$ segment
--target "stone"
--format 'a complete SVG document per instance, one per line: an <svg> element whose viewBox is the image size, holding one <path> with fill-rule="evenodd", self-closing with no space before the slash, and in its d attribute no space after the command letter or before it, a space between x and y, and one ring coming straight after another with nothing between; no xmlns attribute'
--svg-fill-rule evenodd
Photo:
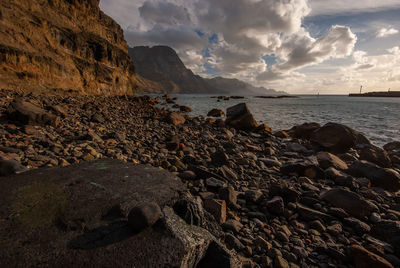
<svg viewBox="0 0 400 268"><path fill-rule="evenodd" d="M311 179L318 179L323 178L324 174L323 170L314 163L310 161L306 160L298 160L294 161L289 161L285 163L280 167L280 171L284 174L288 174L295 173L299 175L297 176L303 176L307 177Z"/></svg>
<svg viewBox="0 0 400 268"><path fill-rule="evenodd" d="M311 135L310 140L325 149L331 152L343 153L347 152L351 148L353 148L357 144L363 143L370 144L368 140L360 134L352 129L344 125L336 123L328 123L320 128L315 130Z"/></svg>
<svg viewBox="0 0 400 268"><path fill-rule="evenodd" d="M375 164L381 167L383 167L387 168L391 167L391 160L387 152L384 150L376 146L370 145L361 149L359 155L360 155L359 159L361 160L365 160Z"/></svg>
<svg viewBox="0 0 400 268"><path fill-rule="evenodd" d="M384 150L388 151L389 152L396 151L400 150L400 141L393 141L388 143L383 146Z"/></svg>
<svg viewBox="0 0 400 268"><path fill-rule="evenodd" d="M9 175L16 174L24 172L28 170L27 168L16 161L14 160L0 160L0 176L7 176Z"/></svg>
<svg viewBox="0 0 400 268"><path fill-rule="evenodd" d="M307 221L321 220L324 221L329 222L334 219L333 218L333 217L325 213L312 209L301 204L297 204L297 212L299 213L299 217L304 220Z"/></svg>
<svg viewBox="0 0 400 268"><path fill-rule="evenodd" d="M240 241L240 240L236 238L236 237L231 234L227 233L225 237L225 242L228 248L230 249L234 249L238 251L240 251L244 249L245 247Z"/></svg>
<svg viewBox="0 0 400 268"><path fill-rule="evenodd" d="M243 226L239 221L232 219L228 219L222 226L224 229L234 231L232 232L239 233Z"/></svg>
<svg viewBox="0 0 400 268"><path fill-rule="evenodd" d="M187 170L182 172L178 175L181 179L186 180L194 180L196 179L196 175L193 171Z"/></svg>
<svg viewBox="0 0 400 268"><path fill-rule="evenodd" d="M386 190L393 192L400 190L400 174L394 170L386 168L382 168L372 163L363 160L359 161L355 161L349 168L348 173L356 177L364 177L368 178L371 182L373 186L380 187Z"/></svg>
<svg viewBox="0 0 400 268"><path fill-rule="evenodd" d="M337 185L346 186L350 186L352 183L354 179L349 175L332 167L329 168L325 170L325 174L327 178L333 180Z"/></svg>
<svg viewBox="0 0 400 268"><path fill-rule="evenodd" d="M211 155L212 163L216 165L226 165L228 163L229 157L226 153L220 150L219 150L212 154Z"/></svg>
<svg viewBox="0 0 400 268"><path fill-rule="evenodd" d="M391 244L393 247L397 255L400 255L400 221L385 220L381 220L381 221L373 225L372 229L371 230L371 234L375 237L379 238Z"/></svg>
<svg viewBox="0 0 400 268"><path fill-rule="evenodd" d="M149 202L147 203L143 203L131 209L131 210L128 215L128 222L132 230L137 233L148 227L152 226L162 217L162 213L160 208L158 204L154 202Z"/></svg>
<svg viewBox="0 0 400 268"><path fill-rule="evenodd" d="M192 110L189 106L185 105L181 105L183 106L179 106L179 110L182 112L191 112Z"/></svg>
<svg viewBox="0 0 400 268"><path fill-rule="evenodd" d="M91 120L92 122L99 123L103 123L105 122L105 118L104 117L101 113L96 113L92 115Z"/></svg>
<svg viewBox="0 0 400 268"><path fill-rule="evenodd" d="M380 256L371 252L367 250L363 247L359 245L352 245L347 249L349 257L354 261L355 267L364 267L389 268L393 268L393 267L390 263Z"/></svg>
<svg viewBox="0 0 400 268"><path fill-rule="evenodd" d="M263 194L261 190L257 189L255 190L249 190L245 191L245 196L246 200L250 201L255 203L259 201L259 200L262 196Z"/></svg>
<svg viewBox="0 0 400 268"><path fill-rule="evenodd" d="M349 218L344 218L343 221L346 225L350 226L356 234L361 235L368 233L371 231L371 227L367 224L357 219L352 217L347 217Z"/></svg>
<svg viewBox="0 0 400 268"><path fill-rule="evenodd" d="M336 188L327 191L321 195L321 199L328 202L334 206L341 208L351 215L362 219L370 216L372 212L378 211L378 208L371 202L367 201L357 194L340 188Z"/></svg>
<svg viewBox="0 0 400 268"><path fill-rule="evenodd" d="M207 113L207 116L214 117L220 117L224 116L225 113L220 109L217 109L215 108L211 110Z"/></svg>
<svg viewBox="0 0 400 268"><path fill-rule="evenodd" d="M321 168L326 169L332 167L339 170L347 170L348 168L347 164L338 157L328 152L319 152L317 155L317 159Z"/></svg>
<svg viewBox="0 0 400 268"><path fill-rule="evenodd" d="M226 201L227 205L230 206L234 206L234 208L237 204L237 193L232 186L228 186L228 187L221 188L218 193L220 198Z"/></svg>
<svg viewBox="0 0 400 268"><path fill-rule="evenodd" d="M234 128L242 130L252 130L258 127L258 125L252 114L250 112L246 104L245 103L241 103L234 106L227 108L227 117L226 122L225 120L226 125L232 126Z"/></svg>
<svg viewBox="0 0 400 268"><path fill-rule="evenodd" d="M274 197L266 203L266 206L269 212L270 212L277 215L282 215L284 212L284 203L283 198L279 196L276 196Z"/></svg>
<svg viewBox="0 0 400 268"><path fill-rule="evenodd" d="M226 203L224 200L212 199L208 199L204 200L204 207L210 214L214 216L215 220L220 224L223 224L226 220Z"/></svg>
<svg viewBox="0 0 400 268"><path fill-rule="evenodd" d="M305 123L301 125L298 125L293 127L289 130L286 132L291 136L295 138L304 139L309 140L313 132L321 127L320 124L313 122L311 123Z"/></svg>
<svg viewBox="0 0 400 268"><path fill-rule="evenodd" d="M281 256L276 256L274 260L274 267L279 268L289 268L289 263Z"/></svg>
<svg viewBox="0 0 400 268"><path fill-rule="evenodd" d="M215 178L211 177L211 178L206 179L205 183L208 188L212 190L217 191L221 188L226 187L226 182L221 180L219 180Z"/></svg>
<svg viewBox="0 0 400 268"><path fill-rule="evenodd" d="M186 120L184 116L183 117L180 113L174 112L170 113L169 113L166 118L166 122L175 126L177 126L185 123Z"/></svg>
<svg viewBox="0 0 400 268"><path fill-rule="evenodd" d="M60 105L53 105L49 107L51 108L50 109L57 115L65 118L68 114L68 112L67 108Z"/></svg>
<svg viewBox="0 0 400 268"><path fill-rule="evenodd" d="M26 125L36 125L34 124L43 125L50 125L55 127L60 123L60 118L54 115L31 103L20 100L16 100L10 104L7 110L7 115L10 120L14 120Z"/></svg>

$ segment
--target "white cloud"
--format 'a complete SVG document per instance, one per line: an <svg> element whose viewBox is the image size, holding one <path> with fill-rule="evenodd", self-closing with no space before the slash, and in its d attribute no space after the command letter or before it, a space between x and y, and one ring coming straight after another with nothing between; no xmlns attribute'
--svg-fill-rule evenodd
<svg viewBox="0 0 400 268"><path fill-rule="evenodd" d="M377 32L376 36L380 38L388 36L397 34L399 31L393 28L382 28Z"/></svg>
<svg viewBox="0 0 400 268"><path fill-rule="evenodd" d="M367 12L373 12L392 9L396 8L400 8L400 2L397 0L382 0L378 1L374 0L321 0L310 0L310 5L312 10L311 15L339 15L356 13Z"/></svg>

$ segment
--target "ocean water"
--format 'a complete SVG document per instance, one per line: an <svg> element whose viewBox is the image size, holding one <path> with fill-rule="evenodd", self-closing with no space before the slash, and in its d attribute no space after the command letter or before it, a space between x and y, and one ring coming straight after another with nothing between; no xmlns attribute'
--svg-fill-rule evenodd
<svg viewBox="0 0 400 268"><path fill-rule="evenodd" d="M246 96L245 99L233 99L217 102L217 98L213 98L209 95L196 95L178 94L171 96L178 97L177 103L190 106L193 110L189 115L196 116L206 116L209 110L213 108L218 108L226 111L226 108L241 102L245 102L258 122L265 123L273 129L273 131L288 129L295 125L297 125L307 122L317 122L323 124L330 122L335 122L344 124L364 134L376 145L381 146L391 141L400 140L400 98L374 98L352 97L341 95L322 95L318 96L308 95L302 95L297 98L269 99L257 98L253 96Z"/></svg>

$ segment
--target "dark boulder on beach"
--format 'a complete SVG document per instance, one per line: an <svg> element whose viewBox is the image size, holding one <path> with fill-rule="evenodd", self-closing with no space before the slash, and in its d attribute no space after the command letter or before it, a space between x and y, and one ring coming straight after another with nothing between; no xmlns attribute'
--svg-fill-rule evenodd
<svg viewBox="0 0 400 268"><path fill-rule="evenodd" d="M293 137L303 139L310 139L312 133L322 127L321 126L321 125L317 123L313 122L309 123L306 123L292 127L291 129L286 131L287 133Z"/></svg>
<svg viewBox="0 0 400 268"><path fill-rule="evenodd" d="M335 123L327 123L322 127L313 131L310 137L310 140L323 148L332 152L343 153L347 152L351 148L358 144L370 144L370 141L366 137L347 126L341 124Z"/></svg>
<svg viewBox="0 0 400 268"><path fill-rule="evenodd" d="M365 160L373 163L381 167L383 167L387 168L391 167L391 160L387 152L384 150L378 147L373 145L368 145L370 146L366 146L360 150L359 155L360 153L360 160Z"/></svg>
<svg viewBox="0 0 400 268"><path fill-rule="evenodd" d="M227 108L227 118L225 122L227 126L228 125L240 130L253 130L259 126L245 103L241 103L234 106Z"/></svg>
<svg viewBox="0 0 400 268"><path fill-rule="evenodd" d="M380 187L386 190L393 192L400 190L400 174L392 169L386 168L382 168L372 163L362 160L360 161L355 161L349 168L348 173L356 177L363 177L368 178L371 182L373 186Z"/></svg>
<svg viewBox="0 0 400 268"><path fill-rule="evenodd" d="M187 190L179 178L166 171L141 165L126 164L118 160L105 159L71 166L64 168L51 168L29 171L22 174L3 177L0 182L0 245L2 249L0 253L0 267L38 267L44 266L61 267L81 267L89 265L95 267L125 267L134 265L136 267L194 267L211 260L223 267L239 267L239 261L235 254L230 252L208 231L198 226L189 225L175 213L173 208ZM195 212L187 210L186 214Z"/></svg>

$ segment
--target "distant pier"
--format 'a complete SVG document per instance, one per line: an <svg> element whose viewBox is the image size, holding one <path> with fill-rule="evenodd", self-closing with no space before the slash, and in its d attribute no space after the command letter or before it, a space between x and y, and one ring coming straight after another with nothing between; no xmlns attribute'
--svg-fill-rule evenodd
<svg viewBox="0 0 400 268"><path fill-rule="evenodd" d="M351 93L350 92L349 97L400 97L400 91L387 91L383 92L376 92L358 93Z"/></svg>

